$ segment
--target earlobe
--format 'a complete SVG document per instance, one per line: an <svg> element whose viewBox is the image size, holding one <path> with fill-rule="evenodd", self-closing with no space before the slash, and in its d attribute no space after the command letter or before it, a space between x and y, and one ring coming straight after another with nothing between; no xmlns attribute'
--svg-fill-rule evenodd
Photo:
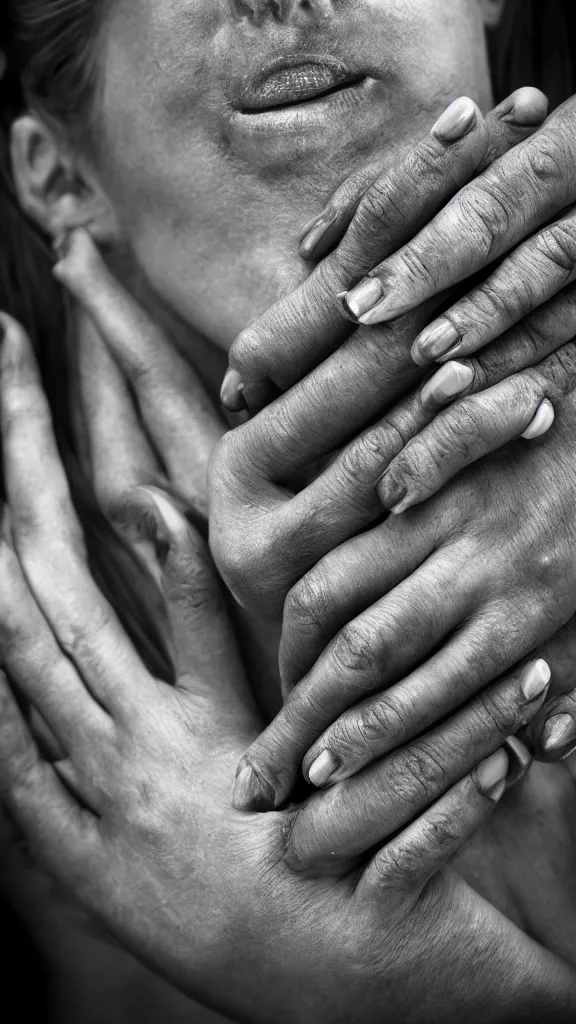
<svg viewBox="0 0 576 1024"><path fill-rule="evenodd" d="M13 175L17 196L24 210L32 220L54 240L76 227L85 227L100 244L112 244L116 241L118 232L117 222L109 202L81 158L75 155L62 139L34 114L26 114L17 119L11 127L11 155Z"/></svg>
<svg viewBox="0 0 576 1024"><path fill-rule="evenodd" d="M484 22L487 27L494 27L498 25L502 15L506 0L478 0L481 9Z"/></svg>

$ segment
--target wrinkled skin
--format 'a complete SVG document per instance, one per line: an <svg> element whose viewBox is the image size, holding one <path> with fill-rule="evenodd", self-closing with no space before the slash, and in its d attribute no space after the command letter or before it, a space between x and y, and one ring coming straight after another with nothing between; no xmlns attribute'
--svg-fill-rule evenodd
<svg viewBox="0 0 576 1024"><path fill-rule="evenodd" d="M0 681L0 775L3 799L45 865L110 926L129 947L184 990L245 1021L348 1021L360 1012L364 1020L381 1021L383 999L391 1020L503 1020L568 1020L576 1008L576 983L562 961L543 950L471 890L445 863L488 816L503 794L509 757L499 749L470 774L465 766L471 746L459 722L450 739L452 761L459 728L463 775L430 808L359 866L340 860L329 876L297 873L292 856L309 829L299 809L265 815L242 815L230 808L229 791L238 753L259 728L213 568L201 540L160 489L142 488L133 497L133 522L154 544L174 645L177 686L170 687L149 675L91 579L77 522L51 431L49 413L27 338L14 322L4 319L0 398L9 519L0 550L3 658L12 682L42 715L65 751L52 765L38 751L3 673ZM504 734L533 717L545 694L526 702L520 673L495 702ZM486 721L493 748L499 746L489 714ZM397 798L399 814L406 814L405 792ZM475 712L480 720L491 707L482 703Z"/></svg>

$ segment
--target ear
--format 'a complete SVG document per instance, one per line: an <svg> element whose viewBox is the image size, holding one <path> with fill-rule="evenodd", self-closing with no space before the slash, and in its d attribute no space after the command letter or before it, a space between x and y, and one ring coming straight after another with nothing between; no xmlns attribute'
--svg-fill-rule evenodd
<svg viewBox="0 0 576 1024"><path fill-rule="evenodd" d="M71 228L84 226L99 244L114 244L119 238L119 228L116 216L87 161L72 150L70 146L35 114L26 114L15 120L11 130L11 154L13 175L18 198L24 210L45 232L55 239Z"/></svg>
<svg viewBox="0 0 576 1024"><path fill-rule="evenodd" d="M494 27L498 25L506 2L506 0L478 0L481 10L484 22L487 27Z"/></svg>

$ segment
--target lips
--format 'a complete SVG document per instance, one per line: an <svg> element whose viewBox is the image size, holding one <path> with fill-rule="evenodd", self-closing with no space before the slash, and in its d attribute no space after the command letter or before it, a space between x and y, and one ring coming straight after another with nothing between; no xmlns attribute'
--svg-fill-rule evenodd
<svg viewBox="0 0 576 1024"><path fill-rule="evenodd" d="M323 58L314 58L301 56L289 62L285 60L279 65L264 70L253 80L245 79L240 85L234 98L236 109L244 113L255 114L319 99L340 89L360 83L366 77L337 62Z"/></svg>

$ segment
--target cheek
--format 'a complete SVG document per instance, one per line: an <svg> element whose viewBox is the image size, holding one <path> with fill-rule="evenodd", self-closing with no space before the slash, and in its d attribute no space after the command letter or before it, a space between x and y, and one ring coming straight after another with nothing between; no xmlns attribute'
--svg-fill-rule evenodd
<svg viewBox="0 0 576 1024"><path fill-rule="evenodd" d="M301 215L258 184L230 173L225 164L202 160L184 160L185 171L179 174L177 162L154 166L148 152L145 172L130 173L131 160L108 181L108 190L121 221L121 229L138 263L153 288L167 305L188 323L222 348L228 349L240 331L279 298L296 287L310 272L296 253Z"/></svg>

